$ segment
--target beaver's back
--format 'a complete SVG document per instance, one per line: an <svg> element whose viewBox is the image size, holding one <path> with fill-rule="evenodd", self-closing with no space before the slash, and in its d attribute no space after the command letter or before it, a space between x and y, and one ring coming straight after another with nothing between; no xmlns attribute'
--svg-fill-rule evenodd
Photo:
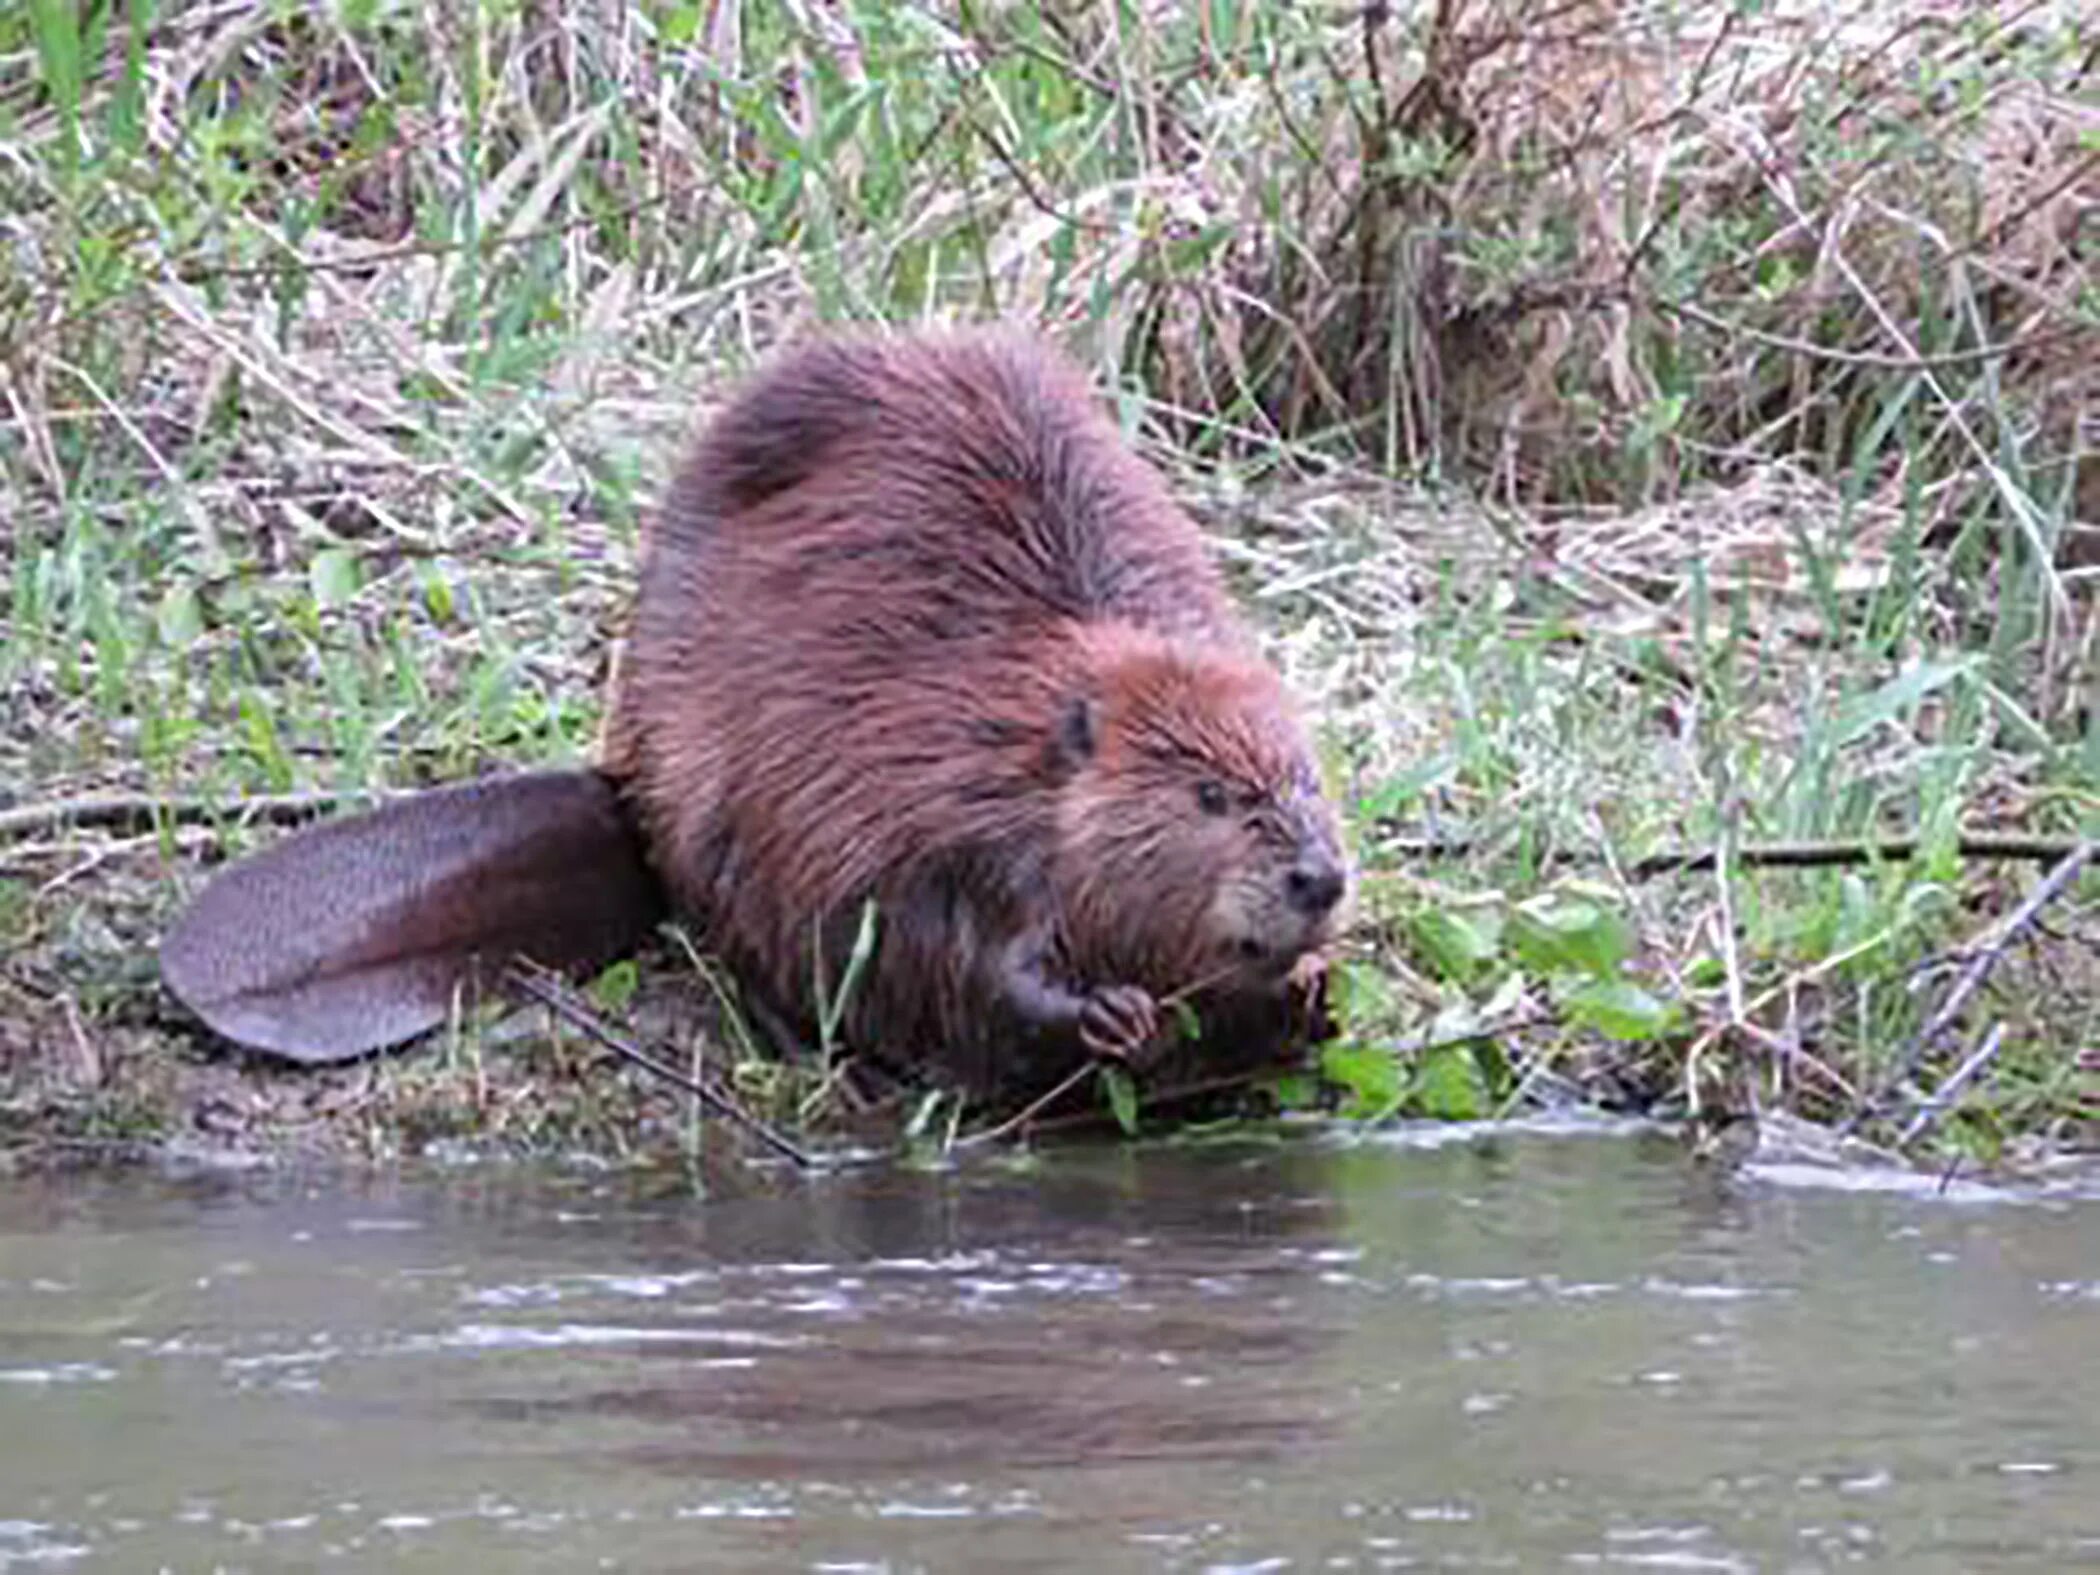
<svg viewBox="0 0 2100 1575"><path fill-rule="evenodd" d="M908 338L853 337L813 343L761 371L716 419L680 471L652 531L635 632L638 644L662 653L701 636L689 618L696 601L728 595L731 582L756 598L890 606L903 617L880 640L923 647L1047 618L1116 618L1172 634L1231 636L1238 629L1205 544L1152 469L1127 449L1078 371L1026 337L984 331ZM848 627L850 660L877 631L861 620Z"/></svg>

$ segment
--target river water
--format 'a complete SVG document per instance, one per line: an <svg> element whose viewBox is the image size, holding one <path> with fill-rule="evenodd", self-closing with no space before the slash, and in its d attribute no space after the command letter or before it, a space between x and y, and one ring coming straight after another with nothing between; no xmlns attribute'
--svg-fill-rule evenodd
<svg viewBox="0 0 2100 1575"><path fill-rule="evenodd" d="M1507 1135L1054 1152L1027 1169L863 1170L707 1198L600 1177L465 1174L425 1183L100 1179L10 1183L0 1195L0 1569L825 1570L1901 1569L1906 1571L2100 1568L2100 1203L1876 1194L1725 1179L1655 1138Z"/></svg>

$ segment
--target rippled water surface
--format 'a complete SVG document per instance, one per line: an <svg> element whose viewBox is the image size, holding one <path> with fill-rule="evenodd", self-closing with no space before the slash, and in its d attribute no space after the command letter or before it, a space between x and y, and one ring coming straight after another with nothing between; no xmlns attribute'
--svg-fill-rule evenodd
<svg viewBox="0 0 2100 1575"><path fill-rule="evenodd" d="M281 1183L15 1182L0 1194L0 1569L1533 1569L2100 1569L2100 1203L1969 1202L1724 1184L1653 1140L1505 1136L1431 1148L1394 1143L1059 1153L1028 1173L857 1173L701 1201L598 1180L493 1178L313 1191Z"/></svg>

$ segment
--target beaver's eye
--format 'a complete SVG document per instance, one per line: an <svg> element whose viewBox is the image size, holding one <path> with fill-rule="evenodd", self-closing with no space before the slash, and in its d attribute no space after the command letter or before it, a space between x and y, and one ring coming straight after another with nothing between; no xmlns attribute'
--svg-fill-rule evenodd
<svg viewBox="0 0 2100 1575"><path fill-rule="evenodd" d="M1227 811L1229 802L1224 786L1213 779L1204 779L1197 785L1196 796L1200 808L1208 815L1222 815Z"/></svg>

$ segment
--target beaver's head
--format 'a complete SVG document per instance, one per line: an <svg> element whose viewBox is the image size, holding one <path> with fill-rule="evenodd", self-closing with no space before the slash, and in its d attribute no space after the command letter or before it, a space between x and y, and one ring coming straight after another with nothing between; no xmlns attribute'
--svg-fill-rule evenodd
<svg viewBox="0 0 2100 1575"><path fill-rule="evenodd" d="M1085 974L1137 982L1163 993L1195 988L1274 988L1299 959L1331 939L1350 875L1334 811L1323 793L1304 730L1275 672L1258 662L1221 650L1118 631L1096 640L1091 684L1064 718L1059 746L1069 773L1060 797L1057 871L1072 962Z"/></svg>

